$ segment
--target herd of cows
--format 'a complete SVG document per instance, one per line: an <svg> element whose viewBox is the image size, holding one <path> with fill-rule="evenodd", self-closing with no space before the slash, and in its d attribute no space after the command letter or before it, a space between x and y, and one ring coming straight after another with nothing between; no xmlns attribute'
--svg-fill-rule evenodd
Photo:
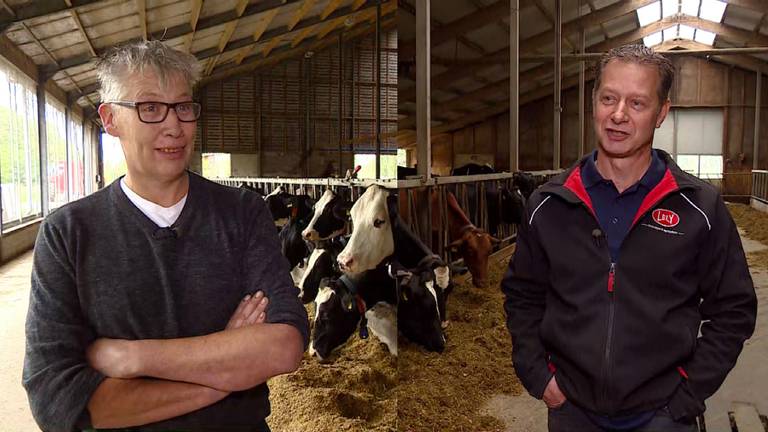
<svg viewBox="0 0 768 432"><path fill-rule="evenodd" d="M514 190L497 187L485 188L490 233L474 225L457 201L453 193L447 192L447 200L450 248L462 256L465 267L457 267L445 262L418 238L400 216L398 209L397 191L372 184L353 204L349 197L349 189L326 190L318 201L307 195L288 194L281 186L263 197L278 229L282 252L290 264L292 276L304 304L315 303L315 313L309 353L322 361L329 361L334 351L340 347L357 331L361 338L367 338L369 329L396 356L398 334L430 351L443 352L446 343L444 331L447 325L446 300L453 287L453 276L468 270L472 275L474 284L479 287L487 285L488 259L498 241L493 235L499 223L519 223L524 202L536 186L532 177L524 173L516 173L513 180ZM437 194L433 192L432 205L437 206ZM254 190L244 183L243 188Z"/></svg>

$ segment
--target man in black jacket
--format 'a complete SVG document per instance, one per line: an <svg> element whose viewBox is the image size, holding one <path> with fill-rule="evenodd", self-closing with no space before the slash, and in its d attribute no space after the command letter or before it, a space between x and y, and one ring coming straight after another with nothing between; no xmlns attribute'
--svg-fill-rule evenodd
<svg viewBox="0 0 768 432"><path fill-rule="evenodd" d="M549 431L696 431L695 418L705 410L704 401L717 390L736 361L744 342L755 329L756 297L737 229L718 192L710 185L682 171L666 153L652 148L654 129L660 127L670 109L669 91L675 74L670 61L640 44L611 50L600 62L593 93L593 117L598 149L536 191L530 199L518 234L517 250L502 283L508 328L512 337L514 367L522 383L534 397L543 399L549 409Z"/></svg>

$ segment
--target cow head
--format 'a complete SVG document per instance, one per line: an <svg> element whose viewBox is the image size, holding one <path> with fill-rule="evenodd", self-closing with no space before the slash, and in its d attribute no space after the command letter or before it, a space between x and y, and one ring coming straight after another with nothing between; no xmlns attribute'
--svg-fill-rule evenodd
<svg viewBox="0 0 768 432"><path fill-rule="evenodd" d="M275 225L281 227L287 223L290 216L290 211L286 203L286 199L288 195L281 186L274 189L271 193L264 197L267 207L273 218Z"/></svg>
<svg viewBox="0 0 768 432"><path fill-rule="evenodd" d="M524 210L523 196L516 190L512 191L506 188L500 188L501 200L501 213L502 221L509 224L519 224L521 223Z"/></svg>
<svg viewBox="0 0 768 432"><path fill-rule="evenodd" d="M335 349L344 344L354 332L361 318L361 314L357 307L347 308L342 300L346 291L344 284L338 279L332 279L327 278L322 281L320 289L315 300L316 308L314 319L314 326L309 351L310 356L315 355L322 361L327 361Z"/></svg>
<svg viewBox="0 0 768 432"><path fill-rule="evenodd" d="M306 304L314 300L317 296L322 279L334 276L336 273L334 256L331 250L318 248L316 247L310 256L306 271L304 273L298 285L300 290L300 297L303 303Z"/></svg>
<svg viewBox="0 0 768 432"><path fill-rule="evenodd" d="M399 296L398 301L398 329L406 338L430 351L441 352L445 349L445 339L442 323L446 321L445 314L446 297L450 282L448 267L441 265L434 268L430 266L422 267L413 271L399 271L397 275Z"/></svg>
<svg viewBox="0 0 768 432"><path fill-rule="evenodd" d="M303 237L307 240L314 241L325 240L339 235L343 233L348 219L348 215L351 205L349 201L329 189L325 191L321 198L314 206L314 214L307 227L302 232Z"/></svg>
<svg viewBox="0 0 768 432"><path fill-rule="evenodd" d="M450 244L449 246L452 250L461 254L467 267L472 275L473 284L477 287L486 287L488 283L488 259L493 250L494 245L498 244L500 241L483 230L473 226L463 231L461 237Z"/></svg>
<svg viewBox="0 0 768 432"><path fill-rule="evenodd" d="M394 253L394 241L388 202L389 193L384 188L372 184L352 207L351 212L353 231L348 243L337 259L343 272L353 275L373 269L387 257Z"/></svg>
<svg viewBox="0 0 768 432"><path fill-rule="evenodd" d="M521 193L523 197L527 200L535 189L536 189L537 185L536 179L529 173L518 171L513 173L513 186L517 188Z"/></svg>

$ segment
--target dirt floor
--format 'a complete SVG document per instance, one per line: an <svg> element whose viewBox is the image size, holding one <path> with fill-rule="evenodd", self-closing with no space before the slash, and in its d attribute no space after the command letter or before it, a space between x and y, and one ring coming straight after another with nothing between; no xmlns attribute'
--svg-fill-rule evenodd
<svg viewBox="0 0 768 432"><path fill-rule="evenodd" d="M316 357L310 358L306 353L300 369L292 374L275 378L269 381L272 414L268 419L271 429L276 432L311 431L320 432L353 431L388 432L395 430L397 421L397 402L395 390L398 381L396 357L390 355L386 347L374 337L362 341L355 333L346 345L336 352L329 363L321 364ZM307 308L311 323L314 310Z"/></svg>
<svg viewBox="0 0 768 432"><path fill-rule="evenodd" d="M447 341L446 350L441 354L428 352L402 338L399 342L399 358L395 359L373 338L362 342L355 335L332 363L321 364L314 358L306 358L297 373L270 381L273 412L268 421L275 432L302 431L395 431L412 432L431 431L460 432L500 431L505 428L501 421L480 413L482 404L493 394L518 394L523 390L511 368L511 348L502 310L502 296L497 287L509 258L507 253L493 269L491 284L485 289L474 288L468 280L458 283L448 301L450 324L446 331ZM311 318L313 311L308 309Z"/></svg>
<svg viewBox="0 0 768 432"><path fill-rule="evenodd" d="M768 246L768 213L763 212L756 210L748 205L728 203L728 207L738 227L744 230L746 236L752 240L757 241ZM768 269L768 250L761 250L756 252L748 253L747 257L750 267L756 267Z"/></svg>

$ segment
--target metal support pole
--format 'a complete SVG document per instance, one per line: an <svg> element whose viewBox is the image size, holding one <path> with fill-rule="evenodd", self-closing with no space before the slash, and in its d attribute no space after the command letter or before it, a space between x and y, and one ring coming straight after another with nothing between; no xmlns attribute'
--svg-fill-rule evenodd
<svg viewBox="0 0 768 432"><path fill-rule="evenodd" d="M757 72L755 108L755 124L753 150L753 169L758 169L759 163L759 148L761 113L761 101L762 73L759 69Z"/></svg>
<svg viewBox="0 0 768 432"><path fill-rule="evenodd" d="M585 121L585 87L586 65L586 61L580 62L579 77L579 114L578 112L579 120L579 145L578 158L585 154L585 132L586 128ZM582 26L580 33L580 50L582 54L585 53L586 45L586 33L584 28Z"/></svg>
<svg viewBox="0 0 768 432"><path fill-rule="evenodd" d="M560 116L562 108L561 103L562 67L561 69L562 40L562 7L561 0L555 0L555 42L554 69L554 100L553 133L553 161L552 165L555 170L560 169L560 132L561 120Z"/></svg>
<svg viewBox="0 0 768 432"><path fill-rule="evenodd" d="M44 86L45 82L38 82L36 87L37 95L37 102L38 108L37 112L38 118L39 152L40 158L40 175L42 210L43 216L47 215L50 210L49 200L48 169L47 137L46 106L46 94Z"/></svg>
<svg viewBox="0 0 768 432"><path fill-rule="evenodd" d="M431 0L416 0L416 68L417 136L417 173L425 180L429 180L431 176L431 147L430 134L431 120L430 97L430 60L431 56L430 37L430 6Z"/></svg>
<svg viewBox="0 0 768 432"><path fill-rule="evenodd" d="M342 165L343 163L343 152L342 148L343 144L343 80L344 76L343 61L343 32L339 34L338 43L338 53L339 57L338 62L338 95L337 106L338 110L337 114L338 116L338 169L339 177L343 177Z"/></svg>
<svg viewBox="0 0 768 432"><path fill-rule="evenodd" d="M510 58L509 91L510 95L509 126L509 168L510 172L516 172L519 168L519 0L510 0Z"/></svg>
<svg viewBox="0 0 768 432"><path fill-rule="evenodd" d="M377 2L376 16L375 39L375 48L376 82L376 94L375 98L376 104L376 179L381 179L381 103L382 105L381 98L381 1Z"/></svg>

